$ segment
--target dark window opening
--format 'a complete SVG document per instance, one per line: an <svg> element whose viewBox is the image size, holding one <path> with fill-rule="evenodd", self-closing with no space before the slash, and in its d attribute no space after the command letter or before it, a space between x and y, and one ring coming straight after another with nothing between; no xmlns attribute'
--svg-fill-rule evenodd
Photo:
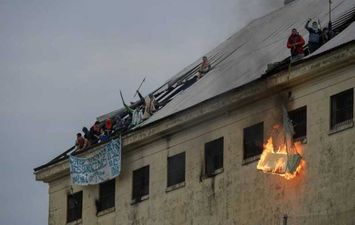
<svg viewBox="0 0 355 225"><path fill-rule="evenodd" d="M330 120L331 125L331 129L337 128L336 127L336 125L340 125L345 122L347 122L353 119L353 89L350 89L335 95L331 96L331 122Z"/></svg>
<svg viewBox="0 0 355 225"><path fill-rule="evenodd" d="M134 171L133 172L133 184L132 199L134 202L138 202L141 201L143 196L145 196L149 195L149 165L144 167L143 167Z"/></svg>
<svg viewBox="0 0 355 225"><path fill-rule="evenodd" d="M207 176L211 176L215 175L216 171L223 168L223 156L224 142L224 138L222 137L215 140L209 142L205 144L205 173Z"/></svg>
<svg viewBox="0 0 355 225"><path fill-rule="evenodd" d="M76 193L68 195L67 200L67 221L68 223L82 218L82 191Z"/></svg>
<svg viewBox="0 0 355 225"><path fill-rule="evenodd" d="M99 199L97 202L97 212L98 212L111 208L115 206L115 179L99 184Z"/></svg>
<svg viewBox="0 0 355 225"><path fill-rule="evenodd" d="M307 107L305 106L291 111L287 114L289 114L289 117L292 122L294 128L294 132L293 139L297 140L298 139L305 138L307 135Z"/></svg>
<svg viewBox="0 0 355 225"><path fill-rule="evenodd" d="M261 154L263 150L264 133L264 129L263 122L262 122L246 128L244 128L243 133L243 158L244 160Z"/></svg>
<svg viewBox="0 0 355 225"><path fill-rule="evenodd" d="M171 157L168 157L168 181L167 185L168 187L181 183L185 181L185 152L178 154Z"/></svg>

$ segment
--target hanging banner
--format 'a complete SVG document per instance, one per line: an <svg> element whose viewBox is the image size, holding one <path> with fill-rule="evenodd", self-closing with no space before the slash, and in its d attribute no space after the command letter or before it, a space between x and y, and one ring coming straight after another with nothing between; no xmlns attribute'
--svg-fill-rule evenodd
<svg viewBox="0 0 355 225"><path fill-rule="evenodd" d="M88 185L101 183L108 180L112 179L119 175L121 170L121 137L108 143L103 149L99 151L94 155L86 158L84 157L78 157L70 155L69 158L70 168L70 172L72 184L77 185Z"/></svg>

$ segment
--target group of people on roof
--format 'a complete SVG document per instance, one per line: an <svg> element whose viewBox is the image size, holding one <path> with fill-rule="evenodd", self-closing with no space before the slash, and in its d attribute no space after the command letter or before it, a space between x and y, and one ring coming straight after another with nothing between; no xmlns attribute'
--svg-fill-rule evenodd
<svg viewBox="0 0 355 225"><path fill-rule="evenodd" d="M107 142L109 140L110 136L114 131L114 127L111 118L107 118L103 124L102 123L101 125L99 121L96 121L92 127L91 126L90 130L86 127L82 127L82 133L83 131L84 135L83 137L81 133L77 133L76 138L75 147L76 145L76 151L80 151L85 149L91 145L94 144L103 142Z"/></svg>
<svg viewBox="0 0 355 225"><path fill-rule="evenodd" d="M98 143L107 142L113 135L117 133L121 133L131 129L135 127L145 120L152 116L156 112L159 107L159 105L155 99L153 94L143 97L141 93L137 89L137 93L140 99L140 100L137 104L133 103L129 106L124 102L122 95L121 95L123 103L126 113L123 118L116 116L111 118L107 118L103 124L98 121L96 121L89 131L88 127L83 127L82 132L85 134L77 133L75 145L76 147L76 152L81 151L85 149L94 144ZM197 72L196 80L201 78L207 73L211 70L211 66L206 56L204 56Z"/></svg>
<svg viewBox="0 0 355 225"><path fill-rule="evenodd" d="M309 19L305 24L305 28L309 33L308 43L308 47L305 52L305 42L302 36L298 32L295 28L293 28L290 36L287 42L287 48L289 48L291 53L291 62L297 61L302 58L306 55L310 54L316 50L334 36L334 32L332 29L332 25L330 21L328 27L321 29L319 21L313 21L312 26L308 26L313 19Z"/></svg>
<svg viewBox="0 0 355 225"><path fill-rule="evenodd" d="M103 122L96 121L89 130L86 126L82 128L83 135L77 132L75 145L76 147L75 152L81 151L92 145L97 143L101 143L109 141L112 136L118 133L124 132L136 126L153 115L157 108L157 103L153 95L151 94L144 98L139 91L136 91L141 101L137 104L133 104L129 106L123 101L126 112L122 118L118 115L107 119Z"/></svg>
<svg viewBox="0 0 355 225"><path fill-rule="evenodd" d="M101 123L97 120L89 130L86 126L82 128L83 135L77 132L75 145L76 147L75 151L78 152L83 150L96 143L101 143L109 141L112 136L117 133L121 133L131 129L135 127L145 120L152 116L156 112L159 107L159 105L155 99L153 94L143 97L141 93L137 89L137 93L140 99L139 103L132 103L129 107L125 102L121 94L123 104L126 111L123 118L118 115L114 117L106 119L104 123ZM201 78L211 70L211 66L206 56L204 56L197 72L195 79L197 80Z"/></svg>
<svg viewBox="0 0 355 225"><path fill-rule="evenodd" d="M149 118L158 108L157 102L152 94L150 94L144 98L137 89L137 93L140 99L139 104L133 104L129 106L125 103L122 96L123 104L127 112L123 119L118 116L111 118L107 118L104 123L96 121L89 131L85 126L82 130L84 135L83 137L81 133L77 133L76 142L76 151L80 151L94 144L108 141L112 135L118 132L121 133L139 125L143 121ZM312 20L310 19L306 22L305 27L309 34L308 44L305 49L305 40L294 27L287 41L287 48L289 48L291 53L291 62L297 61L306 55L310 54L315 51L334 36L334 32L330 21L328 26L321 30L319 21L313 21L311 26L308 26ZM204 56L194 79L195 81L201 78L211 70L211 66L206 56Z"/></svg>

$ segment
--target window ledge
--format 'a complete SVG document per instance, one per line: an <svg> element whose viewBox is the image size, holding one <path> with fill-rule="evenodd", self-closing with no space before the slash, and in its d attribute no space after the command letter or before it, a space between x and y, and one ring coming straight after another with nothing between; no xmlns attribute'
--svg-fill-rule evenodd
<svg viewBox="0 0 355 225"><path fill-rule="evenodd" d="M146 200L149 199L149 195L145 195L145 196L140 197L140 199L134 199L131 201L131 205L134 205L141 202Z"/></svg>
<svg viewBox="0 0 355 225"><path fill-rule="evenodd" d="M354 127L354 123L353 120L347 120L349 121L345 121L341 123L334 125L334 126L328 133L328 135L331 135L342 131Z"/></svg>
<svg viewBox="0 0 355 225"><path fill-rule="evenodd" d="M97 214L98 217L111 213L115 211L115 207L111 207L111 208L106 209L99 212Z"/></svg>
<svg viewBox="0 0 355 225"><path fill-rule="evenodd" d="M166 192L169 192L180 188L185 187L185 181L183 182L181 182L177 184L170 186L166 188Z"/></svg>
<svg viewBox="0 0 355 225"><path fill-rule="evenodd" d="M219 174L220 174L224 172L224 168L222 168L215 170L213 173L209 174L205 174L202 178L202 180L205 179L211 178L217 176Z"/></svg>
<svg viewBox="0 0 355 225"><path fill-rule="evenodd" d="M66 225L78 225L82 224L82 220L80 217L80 219L69 222L66 223Z"/></svg>
<svg viewBox="0 0 355 225"><path fill-rule="evenodd" d="M242 164L243 165L247 165L257 161L260 159L261 154L259 155L253 156L246 159L243 159Z"/></svg>

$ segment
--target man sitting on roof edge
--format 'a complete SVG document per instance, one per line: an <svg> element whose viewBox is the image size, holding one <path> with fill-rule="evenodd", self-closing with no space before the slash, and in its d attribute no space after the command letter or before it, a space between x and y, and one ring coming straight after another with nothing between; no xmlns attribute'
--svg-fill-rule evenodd
<svg viewBox="0 0 355 225"><path fill-rule="evenodd" d="M204 75L210 71L211 67L211 66L206 56L203 56L202 61L202 62L199 69L197 78L199 79L203 77Z"/></svg>

